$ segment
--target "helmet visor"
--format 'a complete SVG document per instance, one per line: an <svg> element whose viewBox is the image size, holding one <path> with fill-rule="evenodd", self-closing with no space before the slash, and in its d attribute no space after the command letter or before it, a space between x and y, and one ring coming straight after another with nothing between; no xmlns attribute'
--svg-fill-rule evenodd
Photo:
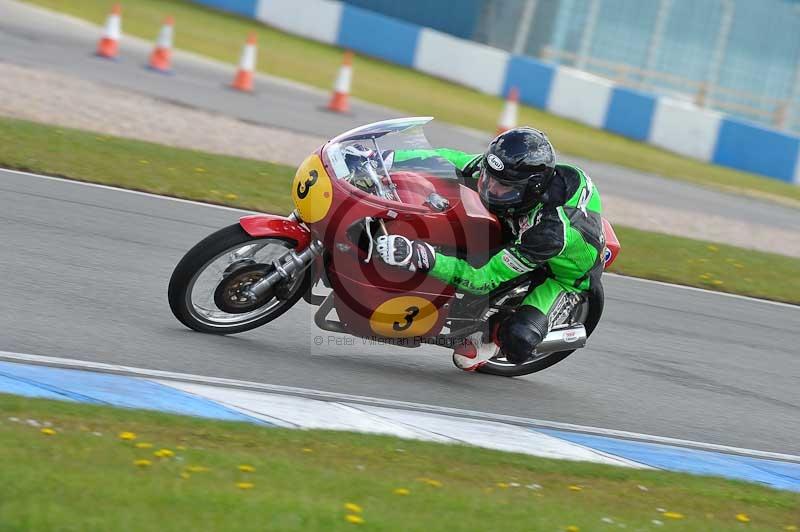
<svg viewBox="0 0 800 532"><path fill-rule="evenodd" d="M523 204L525 200L525 191L528 183L528 179L510 182L502 180L494 176L484 168L481 171L477 187L480 196L486 205L492 207L511 208Z"/></svg>

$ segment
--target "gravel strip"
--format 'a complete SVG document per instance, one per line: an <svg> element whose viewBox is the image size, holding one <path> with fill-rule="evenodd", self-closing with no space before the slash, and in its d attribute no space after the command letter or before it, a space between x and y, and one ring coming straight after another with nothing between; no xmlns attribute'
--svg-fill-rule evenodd
<svg viewBox="0 0 800 532"><path fill-rule="evenodd" d="M795 229L780 229L769 226L744 222L731 218L655 206L603 193L603 213L612 223L634 227L645 230L709 241L800 258L800 233Z"/></svg>
<svg viewBox="0 0 800 532"><path fill-rule="evenodd" d="M170 103L132 92L99 84L68 76L0 62L0 114L7 116L67 127L82 129L110 135L153 142L178 147L292 165L296 165L327 139L247 123L221 115Z"/></svg>
<svg viewBox="0 0 800 532"><path fill-rule="evenodd" d="M225 116L170 103L132 92L56 73L0 62L0 115L13 117L179 147L292 165L296 165L327 139L244 122ZM735 219L650 205L608 194L603 194L605 215L615 223L674 235L706 240L796 257L800 257L800 231L777 229L764 225L741 222ZM602 177L598 176L598 184L602 190Z"/></svg>

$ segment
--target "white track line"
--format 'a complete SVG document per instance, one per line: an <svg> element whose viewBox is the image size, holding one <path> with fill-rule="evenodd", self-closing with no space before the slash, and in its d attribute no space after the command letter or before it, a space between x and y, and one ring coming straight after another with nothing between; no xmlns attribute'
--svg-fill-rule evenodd
<svg viewBox="0 0 800 532"><path fill-rule="evenodd" d="M147 378L171 380L297 396L327 401L356 403L441 414L458 417L506 423L531 428L545 428L605 436L650 443L654 443L761 458L800 463L800 456L741 448L729 446L593 427L534 419L393 400L247 381L125 366L64 358L0 351L0 360L72 369L79 369Z"/></svg>
<svg viewBox="0 0 800 532"><path fill-rule="evenodd" d="M243 214L254 214L255 212L224 206L189 200L128 189L52 176L43 175L22 171L0 168L0 172L5 172L73 184L138 195L153 198L179 202L199 206L226 210ZM694 287L653 280L610 273L603 274L616 278L653 284L671 288L687 290L759 303L774 305L795 310L800 310L800 306L724 292L720 292Z"/></svg>
<svg viewBox="0 0 800 532"><path fill-rule="evenodd" d="M84 186L118 192L127 193L157 199L171 201L203 207L207 207L239 213L244 215L257 213L254 211L250 211L226 206L207 203L168 196L107 185L87 182L60 177L37 174L23 171L1 168L0 166L0 174L5 173L29 176L47 180L56 181L64 183Z"/></svg>
<svg viewBox="0 0 800 532"><path fill-rule="evenodd" d="M608 272L603 274L603 276L609 276L615 278L636 281L644 283L653 284L671 288L675 288L692 291L722 296L753 302L774 305L795 310L800 310L800 306L787 303L761 299L749 296L709 290L690 286L675 284L667 282L617 274Z"/></svg>

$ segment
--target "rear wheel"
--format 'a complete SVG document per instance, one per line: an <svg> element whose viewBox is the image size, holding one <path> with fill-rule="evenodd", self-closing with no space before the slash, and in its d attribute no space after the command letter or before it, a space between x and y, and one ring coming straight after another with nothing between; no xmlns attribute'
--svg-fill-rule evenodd
<svg viewBox="0 0 800 532"><path fill-rule="evenodd" d="M311 282L311 269L281 283L259 300L250 302L243 294L245 289L272 271L272 262L289 252L297 244L290 239L277 237L253 238L238 223L211 234L188 251L175 268L169 283L168 296L170 307L176 318L188 327L197 331L216 334L233 334L253 329L273 320L291 308L308 289Z"/></svg>
<svg viewBox="0 0 800 532"><path fill-rule="evenodd" d="M530 359L522 364L514 364L507 361L501 351L497 357L491 359L484 365L476 370L479 372L494 375L512 377L527 375L541 371L563 360L576 350L569 350L544 354ZM588 294L588 298L579 307L576 321L584 324L588 338L590 336L598 324L602 314L604 305L604 294L602 284L597 283Z"/></svg>

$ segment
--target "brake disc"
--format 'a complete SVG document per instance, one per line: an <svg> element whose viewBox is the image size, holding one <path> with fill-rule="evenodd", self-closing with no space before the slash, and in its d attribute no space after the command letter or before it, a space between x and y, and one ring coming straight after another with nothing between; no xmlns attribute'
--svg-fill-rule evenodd
<svg viewBox="0 0 800 532"><path fill-rule="evenodd" d="M275 288L271 289L262 297L254 301L246 295L252 285L273 271L275 267L254 263L239 265L235 268L228 267L214 293L214 301L217 307L224 312L232 314L240 314L250 312L260 307L275 297Z"/></svg>

